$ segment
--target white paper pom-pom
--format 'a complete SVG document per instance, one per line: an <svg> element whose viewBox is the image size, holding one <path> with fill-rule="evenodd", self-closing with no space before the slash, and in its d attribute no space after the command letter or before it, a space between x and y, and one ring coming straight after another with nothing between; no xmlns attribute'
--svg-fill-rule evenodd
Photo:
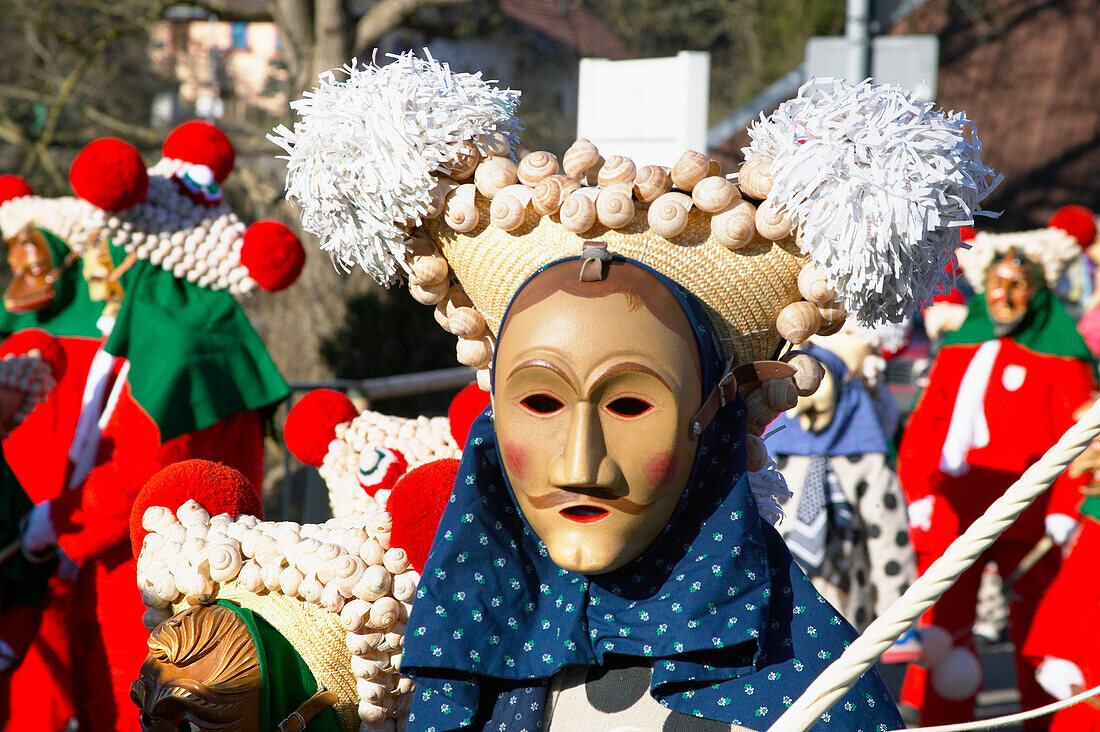
<svg viewBox="0 0 1100 732"><path fill-rule="evenodd" d="M777 525L784 517L783 511L778 501L780 497L787 499L793 495L788 486L784 477L773 460L769 458L764 468L758 471L748 473L748 481L761 517L771 525Z"/></svg>
<svg viewBox="0 0 1100 732"><path fill-rule="evenodd" d="M800 232L802 249L827 273L828 283L843 299L846 309L865 324L899 320L930 297L937 285L950 285L952 277L944 269L961 243L959 227L972 224L975 215L993 215L980 209L980 203L1002 179L980 160L981 146L972 123L964 113L934 111L931 104L917 102L902 88L865 82L853 86L837 79L816 79L802 86L797 96L749 128L751 144L742 151L748 161L759 155L771 156L773 185L767 198L786 211Z"/></svg>
<svg viewBox="0 0 1100 732"><path fill-rule="evenodd" d="M268 138L288 152L287 197L301 208L302 227L320 237L321 247L346 269L359 265L381 284L395 283L400 268L404 269L406 226L422 223L435 181L432 175L457 157L463 140L478 144L481 136L503 135L514 148L518 123L514 116L520 92L497 88L476 74L456 73L426 54L425 60L408 53L396 56L388 66L360 65L355 61L341 69L347 80L338 80L332 71L321 74L319 86L291 104L300 117L292 132L280 124Z"/></svg>

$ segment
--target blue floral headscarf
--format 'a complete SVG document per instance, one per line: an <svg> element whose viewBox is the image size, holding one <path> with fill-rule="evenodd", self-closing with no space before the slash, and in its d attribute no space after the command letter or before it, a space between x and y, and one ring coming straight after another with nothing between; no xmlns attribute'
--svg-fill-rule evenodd
<svg viewBox="0 0 1100 732"><path fill-rule="evenodd" d="M401 670L418 682L407 729L429 732L467 728L535 731L540 729L548 680L563 667L603 665L610 656L628 656L653 667L652 694L660 703L685 714L762 729L771 724L854 637L854 632L814 589L792 560L777 533L760 519L746 477L746 409L740 398L722 408L701 435L692 474L672 519L652 546L625 567L606 574L587 576L557 567L518 508L499 455L490 407L471 428L452 495L441 520L408 623ZM893 701L873 670L814 729L885 730L903 726ZM678 298L694 330L701 357L704 395L716 386L725 368L702 303L659 273L649 271Z"/></svg>
<svg viewBox="0 0 1100 732"><path fill-rule="evenodd" d="M804 430L798 419L783 414L772 424L770 429L784 427L767 440L769 452L777 455L823 455L827 457L889 452L889 448L871 396L860 380L848 377L848 370L841 358L825 348L811 345L803 349L821 363L831 372L836 385L837 396L834 418L820 434Z"/></svg>

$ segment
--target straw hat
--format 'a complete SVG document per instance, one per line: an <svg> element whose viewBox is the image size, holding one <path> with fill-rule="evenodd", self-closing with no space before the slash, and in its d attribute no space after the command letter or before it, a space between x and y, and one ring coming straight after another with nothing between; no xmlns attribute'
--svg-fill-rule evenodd
<svg viewBox="0 0 1100 732"><path fill-rule="evenodd" d="M964 114L936 112L898 88L827 80L813 82L749 130L752 141L738 176L730 176L703 154L688 150L672 168L641 166L620 155L603 156L588 140L579 140L560 158L539 150L516 161L518 92L499 89L477 75L454 73L445 64L404 53L384 67L350 65L321 77L319 86L292 105L301 117L292 130L280 125L269 138L288 152L287 197L300 207L303 224L343 268L359 266L387 286L405 278L415 299L435 307L438 323L459 337L457 358L480 369L479 382L486 389L494 340L506 305L523 282L539 268L561 257L579 254L585 241L604 241L609 251L642 261L685 286L707 306L726 353L740 363L773 357L784 339L798 344L813 334L839 329L849 311L865 323L899 320L949 277L944 270L960 242L958 230L981 212L978 204L999 180L980 160L980 146Z"/></svg>

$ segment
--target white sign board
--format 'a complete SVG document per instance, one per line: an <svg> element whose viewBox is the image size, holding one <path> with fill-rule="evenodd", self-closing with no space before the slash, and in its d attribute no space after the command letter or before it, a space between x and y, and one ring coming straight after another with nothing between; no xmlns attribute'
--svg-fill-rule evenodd
<svg viewBox="0 0 1100 732"><path fill-rule="evenodd" d="M935 101L938 66L939 41L935 35L910 35L906 36L878 36L871 40L871 76L875 82L895 85L908 89L921 101ZM845 37L814 37L807 42L805 66L808 76L846 78L849 45ZM863 79L846 79L855 84Z"/></svg>
<svg viewBox="0 0 1100 732"><path fill-rule="evenodd" d="M706 150L709 79L709 53L684 51L674 57L615 61L604 59L582 59L580 63L578 101L578 136L590 139L605 156L617 154L629 157L639 166L647 164L672 165L686 149Z"/></svg>

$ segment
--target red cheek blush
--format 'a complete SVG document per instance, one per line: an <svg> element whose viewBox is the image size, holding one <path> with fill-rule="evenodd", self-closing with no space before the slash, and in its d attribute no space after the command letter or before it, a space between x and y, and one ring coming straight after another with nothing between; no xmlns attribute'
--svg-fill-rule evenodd
<svg viewBox="0 0 1100 732"><path fill-rule="evenodd" d="M648 482L653 485L660 485L669 481L674 476L677 471L679 461L676 455L670 452L666 452L655 455L647 461L643 468L644 474Z"/></svg>
<svg viewBox="0 0 1100 732"><path fill-rule="evenodd" d="M518 444L510 443L502 446L502 455L508 472L515 478L525 478L529 465L529 454L526 448Z"/></svg>

